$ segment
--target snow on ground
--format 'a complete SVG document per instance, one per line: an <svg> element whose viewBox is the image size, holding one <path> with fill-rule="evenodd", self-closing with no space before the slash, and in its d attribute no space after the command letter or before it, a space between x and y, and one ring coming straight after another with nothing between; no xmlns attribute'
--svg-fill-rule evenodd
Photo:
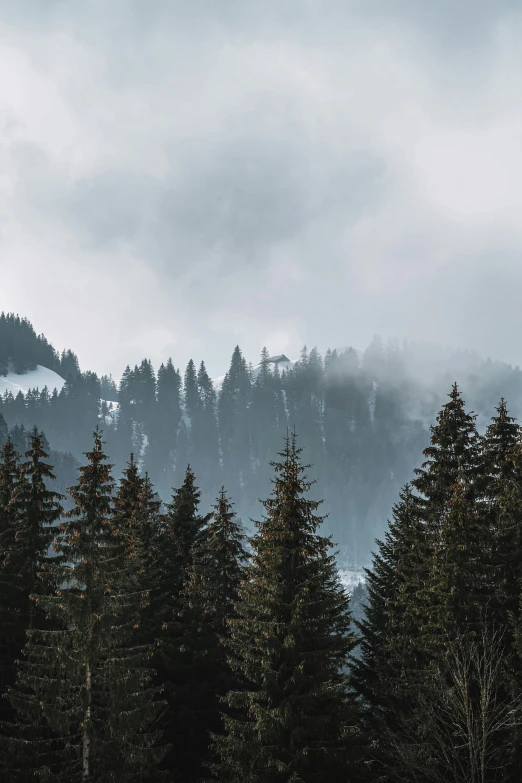
<svg viewBox="0 0 522 783"><path fill-rule="evenodd" d="M65 384L65 380L55 372L39 364L35 370L31 370L23 374L9 373L5 376L0 376L0 394L3 395L6 391L12 393L15 397L20 391L25 395L29 390L38 388L41 392L46 386L51 394L55 388L60 391Z"/></svg>
<svg viewBox="0 0 522 783"><path fill-rule="evenodd" d="M118 413L119 409L119 402L115 401L107 400L100 399L100 408L103 409L103 405L106 404L106 413L104 419L106 424L113 423L117 418Z"/></svg>
<svg viewBox="0 0 522 783"><path fill-rule="evenodd" d="M363 571L358 571L346 569L339 569L339 576L345 590L349 593L361 582L365 582L365 575Z"/></svg>

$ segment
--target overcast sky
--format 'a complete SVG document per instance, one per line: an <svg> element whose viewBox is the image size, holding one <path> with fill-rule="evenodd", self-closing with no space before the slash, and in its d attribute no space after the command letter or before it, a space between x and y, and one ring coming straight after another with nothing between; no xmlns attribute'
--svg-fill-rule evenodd
<svg viewBox="0 0 522 783"><path fill-rule="evenodd" d="M263 345L272 353L297 354L303 345L364 347L375 333L475 348L486 354L522 365L522 3L517 0L83 0L0 0L0 308L27 316L59 348L72 347L84 368L116 374L147 356L157 365L170 356L182 369L188 359L205 360L212 375L224 373L236 342L254 364Z"/></svg>

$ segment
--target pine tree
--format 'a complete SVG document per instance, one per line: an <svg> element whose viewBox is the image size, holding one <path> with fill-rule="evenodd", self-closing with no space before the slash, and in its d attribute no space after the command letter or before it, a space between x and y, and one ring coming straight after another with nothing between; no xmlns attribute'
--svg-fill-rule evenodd
<svg viewBox="0 0 522 783"><path fill-rule="evenodd" d="M521 628L520 597L522 590L522 445L520 437L520 428L513 417L509 416L505 400L501 399L485 435L483 446L483 455L485 479L484 501L492 533L492 567L494 594L492 610L494 626L502 631L501 644L503 654L503 697L506 702L520 694L522 686ZM510 752L505 754L509 761L510 777L506 776L507 780L517 781L522 761L522 743L519 730L513 727L511 733Z"/></svg>
<svg viewBox="0 0 522 783"><path fill-rule="evenodd" d="M497 412L487 429L483 444L484 477L485 481L484 496L486 510L489 514L489 519L493 541L492 566L495 570L496 599L495 604L496 623L506 628L506 643L510 637L509 632L510 617L517 612L522 581L522 445L520 437L520 428L513 417L509 416L505 400L501 399Z"/></svg>
<svg viewBox="0 0 522 783"><path fill-rule="evenodd" d="M34 427L30 440L30 448L25 454L25 460L20 467L19 480L16 484L8 511L14 530L14 544L13 551L9 559L9 568L19 592L18 608L23 629L31 630L34 626L37 607L34 600L40 581L38 574L47 558L54 535L54 527L62 515L63 509L60 502L64 497L48 487L48 482L55 480L52 467L45 461L49 456L43 447L43 435Z"/></svg>
<svg viewBox="0 0 522 783"><path fill-rule="evenodd" d="M473 484L483 471L480 458L481 440L476 428L476 415L466 412L464 400L455 382L449 395L449 402L444 405L437 417L437 424L431 427L431 444L423 451L426 459L421 468L415 470L416 477L411 483L423 497L422 505L425 518L429 524L436 525L441 512L451 497L458 479L462 478Z"/></svg>
<svg viewBox="0 0 522 783"><path fill-rule="evenodd" d="M220 700L237 682L228 665L223 639L228 635L227 622L233 615L246 555L243 545L244 535L223 487L215 504L204 536L194 550L181 597L178 628L180 636L174 656L177 668L177 708L178 722L176 762L177 779L191 783L204 777L210 758L210 733L221 729Z"/></svg>
<svg viewBox="0 0 522 783"><path fill-rule="evenodd" d="M237 609L238 617L230 620L230 662L233 669L248 682L243 690L229 692L226 701L229 709L238 713L224 716L225 733L214 737L220 759L214 768L217 778L238 783L263 783L291 781L345 781L353 775L357 757L357 707L349 691L345 668L355 641L350 626L347 598L340 585L329 540L316 533L322 518L315 513L320 503L304 497L311 484L306 479L295 434L287 438L280 462L273 463L275 474L273 495L263 502L266 512L252 541L253 557L242 584Z"/></svg>
<svg viewBox="0 0 522 783"><path fill-rule="evenodd" d="M151 618L154 636L157 641L154 665L158 673L158 680L162 685L168 706L162 721L166 739L173 748L164 760L164 767L170 771L178 770L178 736L183 735L184 727L184 715L191 695L185 690L183 658L183 641L184 629L181 621L182 607L182 592L193 558L194 549L201 543L208 516L199 515L200 491L196 485L195 475L188 465L182 486L174 491L171 503L167 505L167 513L162 520L162 527L158 541L158 585L156 603L157 613Z"/></svg>
<svg viewBox="0 0 522 783"><path fill-rule="evenodd" d="M192 418L192 441L195 454L195 469L204 490L204 498L208 498L209 502L217 489L220 469L219 462L219 437L216 412L217 404L216 393L212 381L207 372L204 362L201 362L198 372L197 379L199 401L196 415Z"/></svg>
<svg viewBox="0 0 522 783"><path fill-rule="evenodd" d="M4 417L0 412L0 448L2 448L6 443L8 439L8 428Z"/></svg>
<svg viewBox="0 0 522 783"><path fill-rule="evenodd" d="M196 413L199 406L199 399L196 366L191 358L187 365L184 376L184 382L183 386L185 411L191 422Z"/></svg>
<svg viewBox="0 0 522 783"><path fill-rule="evenodd" d="M426 458L412 483L415 494L407 486L395 508L392 522L368 576L370 599L366 621L362 625L362 659L354 666L354 682L366 705L365 715L371 732L377 774L383 774L394 753L394 745L410 720L415 705L429 690L433 673L440 670L452 640L478 631L491 603L493 591L493 576L491 566L491 529L482 502L484 475L481 441L476 430L474 416L466 412L460 393L455 385L432 430L431 445L423 451ZM423 729L419 726L419 740Z"/></svg>
<svg viewBox="0 0 522 783"><path fill-rule="evenodd" d="M16 686L11 692L10 699L18 714L19 735L12 740L13 749L27 763L26 780L41 779L71 783L82 781L135 783L157 779L156 766L164 751L156 746L157 732L149 730L160 706L154 702L155 692L149 685L150 675L145 667L147 650L134 644L134 627L139 620L143 593L137 584L135 563L126 557L124 542L112 522L111 496L114 484L101 441L101 432L94 433L94 447L87 455L87 464L81 468L78 484L70 490L75 506L60 524L56 547L60 553L55 562L46 564L45 570L58 587L55 592L37 596L38 605L56 622L56 627L31 631Z"/></svg>
<svg viewBox="0 0 522 783"><path fill-rule="evenodd" d="M416 477L411 484L420 494L418 501L420 514L426 526L425 542L427 547L425 568L417 589L417 598L424 625L416 641L434 661L441 652L440 648L449 633L457 632L466 633L470 607L461 605L466 596L455 594L456 586L452 587L455 607L460 604L460 619L454 614L446 612L448 580L440 574L453 572L472 549L483 549L482 561L476 564L475 574L480 583L484 581L491 550L487 516L480 506L484 471L481 456L481 439L476 430L475 415L466 412L464 402L455 383L446 403L437 417L437 424L431 428L431 444L423 451L426 459L421 468L415 470ZM477 584L469 588L474 595L482 591L482 587Z"/></svg>
<svg viewBox="0 0 522 783"><path fill-rule="evenodd" d="M16 552L16 528L13 522L11 511L13 498L19 478L19 456L9 438L2 449L0 460L0 694L3 698L16 679L14 663L20 656L21 649L25 641L25 628L20 621L19 605L20 597L17 577L14 572L13 558ZM0 719L2 723L12 717L12 711L6 699L0 698Z"/></svg>
<svg viewBox="0 0 522 783"><path fill-rule="evenodd" d="M152 475L156 476L156 484L162 496L166 496L174 482L174 455L178 448L179 429L182 416L181 405L181 378L178 370L174 368L170 358L166 365L162 365L158 371L156 421L154 435L150 444L148 456L148 463Z"/></svg>
<svg viewBox="0 0 522 783"><path fill-rule="evenodd" d="M252 390L251 377L248 367L239 347L235 347L232 357L230 367L224 378L218 401L218 413L221 451L224 480L227 486L241 507L243 502L243 495L251 477L252 469L251 428L251 394Z"/></svg>
<svg viewBox="0 0 522 783"><path fill-rule="evenodd" d="M371 569L366 570L368 597L365 619L357 624L361 634L361 656L353 662L351 676L352 682L363 703L363 725L371 746L373 780L381 780L395 751L392 739L398 722L410 713L412 703L425 680L426 659L417 640L423 629L423 616L422 595L419 591L429 557L426 539L426 526L419 517L417 499L408 484L401 492L399 502L394 506L392 518L383 541L378 543L378 552L374 555Z"/></svg>
<svg viewBox="0 0 522 783"><path fill-rule="evenodd" d="M34 428L24 462L18 466L18 457L11 442L6 445L3 455L2 477L3 501L3 554L1 575L3 606L3 632L6 636L4 668L7 679L7 692L11 705L6 705L5 714L11 722L4 725L5 737L2 743L3 763L4 768L16 736L11 698L15 684L15 673L17 665L30 634L45 626L45 615L38 603L39 597L52 588L53 582L49 578L42 580L45 565L50 559L49 552L57 523L62 515L61 495L49 487L55 478L52 467L46 462L48 455L43 446L43 436Z"/></svg>
<svg viewBox="0 0 522 783"><path fill-rule="evenodd" d="M160 549L160 512L161 502L156 496L148 475L141 477L132 453L126 468L119 482L118 490L114 499L114 509L113 526L122 540L126 558L134 564L138 582L144 593L145 602L141 612L139 627L136 631L135 638L142 643L155 645L159 632L154 622L159 610L158 603L161 599L159 564L161 558Z"/></svg>

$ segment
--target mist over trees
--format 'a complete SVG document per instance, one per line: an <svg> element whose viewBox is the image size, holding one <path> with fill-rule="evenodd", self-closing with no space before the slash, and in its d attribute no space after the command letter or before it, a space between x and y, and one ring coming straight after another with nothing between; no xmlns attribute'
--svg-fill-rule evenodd
<svg viewBox="0 0 522 783"><path fill-rule="evenodd" d="M131 452L119 480L115 478L98 426L65 498L59 491L43 434L34 427L24 454L19 454L8 432L0 456L0 767L5 778L20 783L42 780L84 783L158 781L251 781L269 783L382 783L389 781L449 783L519 783L522 746L522 428L501 398L483 436L456 383L431 426L429 443L417 456L417 466L398 494L387 529L366 572L367 592L360 585L348 596L341 584L332 540L324 534L323 503L314 494L295 431L287 432L267 470L273 491L263 500L250 538L236 513L233 498L223 485L208 508L193 469L187 465L167 504L160 503L150 478Z"/></svg>
<svg viewBox="0 0 522 783"><path fill-rule="evenodd" d="M120 475L132 450L142 472L147 470L161 498L167 502L173 487L179 485L189 462L201 483L203 503L210 504L223 484L229 489L240 515L247 521L256 514L257 499L270 491L270 472L268 465L288 427L295 426L313 467L311 477L317 480L317 495L325 498L326 528L351 564L367 565L375 538L382 536L400 488L409 480L420 450L428 444L430 424L451 383L458 377L476 414L479 431L484 431L490 411L502 394L509 399L514 416L522 414L522 374L519 369L465 352L454 352L435 346L387 343L376 337L363 353L347 347L321 354L315 349L303 349L297 362L280 371L264 348L256 368L248 364L239 347L234 348L229 368L218 385L212 382L203 361L190 361L182 371L169 359L155 371L149 359L126 369L117 385L113 378L81 370L73 353L69 350L60 355L21 318L3 315L0 320L0 353L4 367L22 371L41 363L59 373L66 381L61 391L41 389L15 395L8 391L0 399L0 442L6 438L6 427L23 453L28 432L35 425L45 433L61 489L70 485L71 467L80 456L94 427L101 422L116 476Z"/></svg>
<svg viewBox="0 0 522 783"><path fill-rule="evenodd" d="M386 344L376 338L362 355L350 348L321 353L304 348L297 362L263 351L258 366L250 366L236 346L226 375L213 382L203 362L190 361L182 374L169 359L156 373L148 359L125 371L120 382L80 370L77 359L61 390L2 395L0 406L0 667L0 766L11 781L130 781L322 781L516 783L522 758L522 438L517 419L521 371L465 354L446 353L410 345ZM57 373L62 359L24 320L8 316L3 347L8 375L53 356ZM345 564L368 563L364 582L345 594L337 569L339 544ZM478 410L474 414L450 376L460 366ZM515 406L494 399L502 384L513 395ZM32 359L16 357L17 345L32 345Z"/></svg>

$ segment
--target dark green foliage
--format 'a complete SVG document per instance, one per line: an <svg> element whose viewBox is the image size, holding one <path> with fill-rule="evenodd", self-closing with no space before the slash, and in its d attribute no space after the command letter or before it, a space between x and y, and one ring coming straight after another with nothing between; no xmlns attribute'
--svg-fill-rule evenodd
<svg viewBox="0 0 522 783"><path fill-rule="evenodd" d="M176 698L174 702L176 730L176 779L190 783L208 775L210 733L221 729L220 698L238 684L228 664L223 641L228 634L227 621L234 616L242 572L246 560L241 525L237 520L225 492L222 488L203 536L192 551L192 558L182 592L178 615L172 629L171 654L171 666L175 672ZM176 645L172 642L177 634Z"/></svg>
<svg viewBox="0 0 522 783"><path fill-rule="evenodd" d="M2 672L5 679L3 694L9 693L11 704L2 705L2 715L12 722L14 719L12 708L14 695L15 668L30 635L45 625L45 614L38 602L40 597L53 588L54 583L44 568L50 562L49 551L55 532L54 527L62 516L61 497L51 486L54 476L51 466L46 462L48 455L44 450L41 436L35 428L30 439L29 449L21 466L12 444L9 440L2 453L1 482L1 495L2 559L0 577L2 600L1 627L2 657ZM2 753L8 757L17 746L15 742L16 729L13 725L5 724L4 729L7 737L2 744Z"/></svg>
<svg viewBox="0 0 522 783"><path fill-rule="evenodd" d="M419 517L417 500L408 484L401 493L383 542L378 542L378 551L374 556L371 570L367 570L367 584L368 598L365 618L357 624L362 636L359 657L354 661L351 678L356 691L364 700L363 725L371 744L372 772L376 781L384 774L395 752L390 736L398 719L410 713L410 706L425 680L428 658L424 647L425 619L422 588L430 552L426 547L424 522Z"/></svg>
<svg viewBox="0 0 522 783"><path fill-rule="evenodd" d="M171 488L182 483L185 466L190 461L201 483L203 504L209 505L223 481L236 501L239 514L246 520L253 516L258 497L268 494L271 476L267 465L290 420L296 426L314 464L312 477L318 479L328 518L324 525L350 559L350 567L368 564L375 537L382 537L385 524L401 486L409 480L419 453L430 441L426 423L434 417L447 382L446 372L436 373L433 366L454 367L451 374L470 379L469 390L482 432L491 407L502 389L510 395L515 414L522 413L522 370L461 353L443 353L432 346L400 345L375 338L360 359L353 347L327 351L324 360L316 349L302 351L300 359L284 372L278 372L264 348L260 365L253 372L237 346L220 390L214 388L203 363L189 362L184 382L170 359L160 367L156 375L148 358L125 370L116 394L112 379L81 372L76 357L70 351L38 358L39 362L59 372L68 382L60 392L52 389L31 390L27 395L7 393L0 397L0 411L11 430L16 424L29 430L35 425L46 433L53 452L69 452L79 459L92 429L101 418L116 477L124 470L128 454L133 450L141 471L148 471L162 498L167 498ZM22 343L15 342L15 361L25 361ZM120 404L109 409L107 398ZM57 459L55 466L58 478L62 480Z"/></svg>
<svg viewBox="0 0 522 783"><path fill-rule="evenodd" d="M40 364L56 370L60 363L58 355L43 335L37 336L29 321L13 314L6 314L2 312L0 316L0 376L5 375L10 371L21 373L29 369L33 369Z"/></svg>
<svg viewBox="0 0 522 783"><path fill-rule="evenodd" d="M7 423L1 413L0 415L0 448L2 448L6 443L8 439L8 430Z"/></svg>
<svg viewBox="0 0 522 783"><path fill-rule="evenodd" d="M179 737L183 736L185 728L185 714L190 702L190 695L186 687L183 644L184 630L181 620L182 610L182 591L193 561L194 548L201 543L208 517L199 514L200 492L195 482L195 476L189 465L182 486L174 491L171 503L167 507L167 514L161 519L161 528L157 543L158 583L155 601L157 612L151 619L153 633L157 643L154 665L158 673L158 680L162 685L168 706L162 722L166 740L172 745L172 749L165 759L164 766L171 771L182 772L183 765L179 763Z"/></svg>
<svg viewBox="0 0 522 783"><path fill-rule="evenodd" d="M482 444L475 427L475 416L467 413L458 388L454 385L448 402L438 415L429 447L424 450L425 461L412 482L416 495L406 486L395 509L389 531L379 548L368 576L369 602L366 619L360 626L362 633L362 658L354 666L354 684L366 703L366 719L371 733L377 774L383 774L393 758L396 735L411 719L412 710L418 698L429 689L433 672L438 670L453 639L477 634L492 609L494 592L493 545L494 537L483 495L486 482Z"/></svg>
<svg viewBox="0 0 522 783"><path fill-rule="evenodd" d="M58 588L36 597L38 604L54 622L54 626L31 631L16 687L9 698L17 711L19 733L12 741L13 757L21 759L30 768L26 771L43 779L71 783L83 781L136 783L156 779L156 765L164 752L156 747L157 733L148 729L158 713L154 690L149 686L150 674L146 669L147 649L134 643L134 626L138 623L144 596L137 583L135 561L127 556L125 541L113 525L111 496L114 484L102 447L101 436L97 430L92 451L87 454L87 464L81 468L78 484L70 490L75 506L59 526L56 546L60 556L45 565L44 572Z"/></svg>
<svg viewBox="0 0 522 783"><path fill-rule="evenodd" d="M346 597L339 582L329 540L316 533L322 518L315 513L319 503L305 498L309 485L294 435L287 438L281 461L273 464L275 474L273 495L263 503L267 512L252 542L253 551L252 564L247 570L236 609L238 616L230 620L230 662L234 671L246 680L245 689L228 693L226 701L228 708L237 713L225 715L225 733L214 737L220 761L213 769L219 779L240 783L298 781L345 781L353 776L357 755L357 708L348 688L345 668L354 643Z"/></svg>
<svg viewBox="0 0 522 783"><path fill-rule="evenodd" d="M505 401L502 399L486 432L483 451L485 486L484 493L485 509L489 514L490 524L494 533L493 544L493 566L496 570L496 587L497 599L495 603L497 622L506 629L506 633L509 637L509 617L517 612L522 582L522 451L520 437L520 427L508 413Z"/></svg>
<svg viewBox="0 0 522 783"><path fill-rule="evenodd" d="M0 457L0 684L1 694L5 695L14 682L15 674L14 662L20 657L20 652L25 640L25 626L20 620L19 601L22 597L19 592L18 579L13 561L16 553L16 528L13 522L11 511L13 497L19 478L19 456L14 447L13 442L9 440L4 444ZM0 718L2 722L13 717L7 699L3 698L0 702Z"/></svg>
<svg viewBox="0 0 522 783"><path fill-rule="evenodd" d="M480 452L481 441L476 429L476 415L465 412L465 404L457 385L454 384L447 403L443 407L437 417L437 424L431 427L431 443L423 452L426 459L421 468L415 470L416 477L412 484L423 497L421 504L423 508L423 514L429 524L436 525L441 512L451 497L456 483L459 478L467 480L472 484L481 471Z"/></svg>

